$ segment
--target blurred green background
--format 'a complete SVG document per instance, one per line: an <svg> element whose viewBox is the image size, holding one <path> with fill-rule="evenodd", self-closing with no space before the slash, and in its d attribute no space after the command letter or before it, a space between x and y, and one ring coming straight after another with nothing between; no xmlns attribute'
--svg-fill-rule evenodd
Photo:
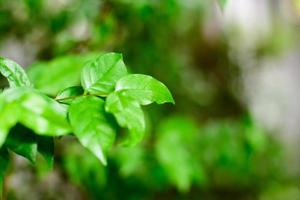
<svg viewBox="0 0 300 200"><path fill-rule="evenodd" d="M174 96L177 105L151 106L144 110L147 121L147 135L141 144L133 148L115 147L110 153L107 167L103 167L95 157L79 145L73 137L59 138L55 141L55 168L50 170L41 158L35 166L19 156L13 155L13 161L7 179L8 199L36 200L61 199L81 200L92 199L157 200L224 199L295 200L300 199L300 124L300 90L300 0L230 0L226 1L202 0L0 0L0 55L14 60L26 68L36 87L51 96L55 96L61 89L78 84L80 70L85 62L98 56L105 52L121 52L128 67L132 72L148 74L165 83ZM1 87L5 87L6 83L2 78Z"/></svg>

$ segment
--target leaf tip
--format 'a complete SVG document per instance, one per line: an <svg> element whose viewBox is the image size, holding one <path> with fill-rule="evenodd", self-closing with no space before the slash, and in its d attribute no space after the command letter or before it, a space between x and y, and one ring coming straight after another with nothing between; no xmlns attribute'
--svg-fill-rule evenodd
<svg viewBox="0 0 300 200"><path fill-rule="evenodd" d="M103 155L102 157L98 157L101 163L105 166L107 166L107 160Z"/></svg>
<svg viewBox="0 0 300 200"><path fill-rule="evenodd" d="M169 100L168 103L170 103L174 105L176 104L174 99L172 95L171 95Z"/></svg>

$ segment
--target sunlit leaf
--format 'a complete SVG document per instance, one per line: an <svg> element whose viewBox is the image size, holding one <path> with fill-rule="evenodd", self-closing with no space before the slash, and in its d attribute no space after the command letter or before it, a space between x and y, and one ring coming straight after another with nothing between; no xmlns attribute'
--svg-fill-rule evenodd
<svg viewBox="0 0 300 200"><path fill-rule="evenodd" d="M122 93L116 92L110 94L107 98L105 107L108 112L112 113L115 117L120 126L124 127L129 129L129 137L127 137L123 143L125 145L134 145L136 144L142 139L145 132L145 121L143 112L138 102L127 96Z"/></svg>
<svg viewBox="0 0 300 200"><path fill-rule="evenodd" d="M101 95L99 96L104 96L108 94L114 90L115 84L118 80L127 74L127 70L125 65L123 61L122 55L118 53L108 53L103 55L94 61L92 61L86 65L83 69L82 73L81 80L82 85L86 91L92 94Z"/></svg>
<svg viewBox="0 0 300 200"><path fill-rule="evenodd" d="M164 84L150 76L141 74L131 74L122 78L117 82L115 90L120 92L121 93L125 96L129 96L137 101L141 104L143 105L147 105L153 102L155 102L159 104L168 103L166 102L174 103L173 97L168 89Z"/></svg>
<svg viewBox="0 0 300 200"><path fill-rule="evenodd" d="M70 133L70 127L66 118L67 108L45 95L44 95L37 91L30 88L24 88L20 87L6 90L0 95L0 122L1 138L0 142L4 143L3 138L5 138L7 133L12 126L18 121L22 124L31 129L37 134L51 136L57 136L64 135Z"/></svg>
<svg viewBox="0 0 300 200"><path fill-rule="evenodd" d="M59 136L68 134L71 130L67 120L67 108L47 96L37 92L29 92L22 96L19 102L21 109L19 121L23 124L29 128L33 130L38 134L48 136Z"/></svg>
<svg viewBox="0 0 300 200"><path fill-rule="evenodd" d="M19 115L19 111L18 106L16 102L7 103L6 95L3 92L0 96L0 148L3 144L8 134L10 129L17 123Z"/></svg>
<svg viewBox="0 0 300 200"><path fill-rule="evenodd" d="M0 73L5 77L6 77L9 83L10 87L32 86L31 85L31 83L27 75L21 66L19 65L15 62L11 60L4 58L0 57Z"/></svg>
<svg viewBox="0 0 300 200"><path fill-rule="evenodd" d="M80 97L73 101L69 109L69 119L75 135L76 135L82 145L88 149L105 165L107 163L106 159L106 155L107 151L111 148L114 142L115 138L115 131L113 127L109 123L105 115L104 108L104 101L99 98L91 96L85 97Z"/></svg>

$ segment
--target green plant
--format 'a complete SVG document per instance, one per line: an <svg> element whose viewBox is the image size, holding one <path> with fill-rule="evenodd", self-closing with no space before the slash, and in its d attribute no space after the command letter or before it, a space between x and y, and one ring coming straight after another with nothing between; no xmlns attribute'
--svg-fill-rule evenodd
<svg viewBox="0 0 300 200"><path fill-rule="evenodd" d="M53 138L71 134L73 133L82 145L89 150L105 165L107 164L106 157L107 152L111 149L116 139L116 134L119 127L127 128L129 133L120 139L121 144L131 146L137 144L142 138L145 131L145 120L141 106L150 104L154 102L161 104L169 102L174 103L172 96L166 86L151 76L139 74L128 74L126 67L123 61L122 55L118 53L107 53L86 63L81 72L81 86L75 86L69 87L63 90L54 98L48 96L37 89L35 89L23 69L16 63L8 59L0 58L0 71L7 79L10 87L4 90L0 95L0 176L1 184L9 162L8 149L26 158L34 164L38 151L52 166L53 162ZM26 132L15 131L19 126L27 127Z"/></svg>

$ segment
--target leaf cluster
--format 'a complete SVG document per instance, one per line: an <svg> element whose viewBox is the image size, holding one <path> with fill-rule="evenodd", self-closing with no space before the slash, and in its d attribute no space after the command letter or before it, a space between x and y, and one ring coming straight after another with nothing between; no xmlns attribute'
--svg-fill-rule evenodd
<svg viewBox="0 0 300 200"><path fill-rule="evenodd" d="M46 95L41 90L35 89L24 70L16 62L3 58L0 59L0 71L3 76L7 78L10 87L4 90L0 95L0 179L2 180L9 162L8 150L12 151L26 158L34 164L38 151L47 160L50 165L53 165L54 138L67 135L74 135L82 145L95 155L105 166L107 164L106 155L115 143L117 135L118 126L128 129L128 134L123 139L122 144L131 146L136 144L141 141L145 132L145 121L143 111L141 106L150 104L154 102L160 104L169 102L174 103L172 96L167 87L162 83L151 76L140 74L129 74L125 65L121 54L117 53L108 53L100 56L85 63L80 74L81 78L81 85L68 87L57 94L55 98ZM17 131L18 127L25 127L24 131Z"/></svg>

